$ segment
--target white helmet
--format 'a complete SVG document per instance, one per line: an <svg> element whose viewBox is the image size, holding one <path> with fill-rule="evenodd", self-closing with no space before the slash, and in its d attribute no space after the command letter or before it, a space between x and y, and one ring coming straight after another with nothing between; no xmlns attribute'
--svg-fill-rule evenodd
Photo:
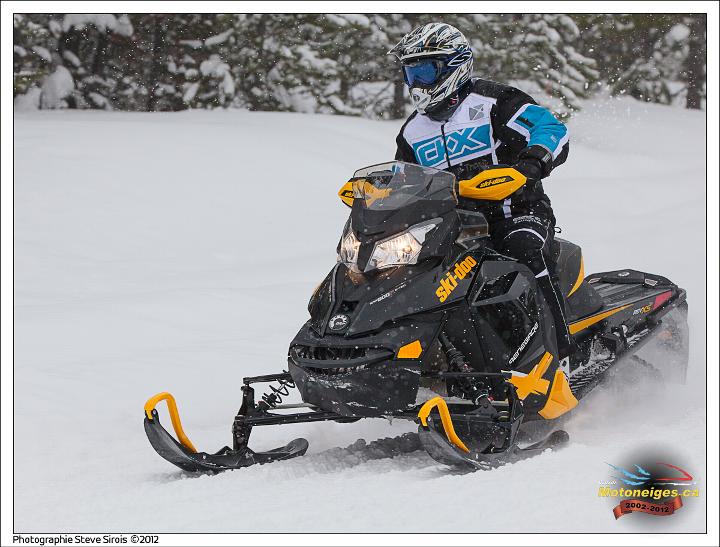
<svg viewBox="0 0 720 547"><path fill-rule="evenodd" d="M398 44L387 53L397 55L403 66L403 74L409 89L411 98L418 113L424 114L431 111L446 99L455 95L463 84L468 81L472 73L473 55L466 37L456 28L446 23L428 23L406 34Z"/></svg>

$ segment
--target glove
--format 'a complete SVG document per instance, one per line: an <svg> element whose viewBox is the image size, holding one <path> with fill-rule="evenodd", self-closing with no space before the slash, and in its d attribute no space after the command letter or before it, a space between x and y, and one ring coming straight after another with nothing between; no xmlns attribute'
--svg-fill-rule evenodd
<svg viewBox="0 0 720 547"><path fill-rule="evenodd" d="M552 154L542 146L534 145L521 151L518 157L518 161L513 166L514 168L527 177L528 180L536 181L548 176L552 170Z"/></svg>

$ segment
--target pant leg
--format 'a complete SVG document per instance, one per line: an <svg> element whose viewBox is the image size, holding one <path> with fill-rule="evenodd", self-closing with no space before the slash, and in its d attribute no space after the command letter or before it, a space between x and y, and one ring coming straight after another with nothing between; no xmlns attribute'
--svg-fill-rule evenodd
<svg viewBox="0 0 720 547"><path fill-rule="evenodd" d="M552 259L552 248L554 232L554 220L553 215L535 212L505 219L492 225L490 230L494 245L498 252L515 258L527 266L535 275L537 285L552 314L559 360L569 355L571 343L566 321L564 299L555 278L555 265Z"/></svg>

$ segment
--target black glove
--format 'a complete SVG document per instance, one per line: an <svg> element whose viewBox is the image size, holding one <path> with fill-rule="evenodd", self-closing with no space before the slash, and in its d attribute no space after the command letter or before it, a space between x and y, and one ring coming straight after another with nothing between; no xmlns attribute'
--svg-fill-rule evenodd
<svg viewBox="0 0 720 547"><path fill-rule="evenodd" d="M518 157L518 161L512 166L521 173L526 176L528 180L536 181L548 176L553 168L552 161L552 154L542 146L534 145L521 151Z"/></svg>

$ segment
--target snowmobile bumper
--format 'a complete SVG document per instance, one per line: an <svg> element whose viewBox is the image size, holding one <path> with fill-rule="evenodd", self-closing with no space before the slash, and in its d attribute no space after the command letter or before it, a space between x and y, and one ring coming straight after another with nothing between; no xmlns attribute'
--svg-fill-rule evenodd
<svg viewBox="0 0 720 547"><path fill-rule="evenodd" d="M369 368L349 367L340 372L336 367L332 369L318 367L316 363L304 361L293 354L289 361L289 371L304 401L344 416L353 417L374 417L401 412L412 408L415 404L421 373L419 364L406 364L388 360L374 364ZM315 365L312 369L308 364Z"/></svg>
<svg viewBox="0 0 720 547"><path fill-rule="evenodd" d="M349 337L332 333L319 338L308 321L300 330L290 345L288 356L288 370L304 402L346 417L377 417L407 412L414 412L421 380L421 373L435 357L431 349L438 336L441 317L423 320L417 319L412 323L406 322L384 328L380 333Z"/></svg>
<svg viewBox="0 0 720 547"><path fill-rule="evenodd" d="M171 463L187 472L215 472L246 467L252 465L287 459L304 455L308 448L308 441L299 437L282 447L266 452L254 452L245 445L232 449L226 446L214 454L197 451L192 443L183 431L174 397L169 393L165 392L156 395L147 401L144 411L144 428L149 441L158 454ZM155 407L160 401L166 401L177 440L161 425L158 413Z"/></svg>

